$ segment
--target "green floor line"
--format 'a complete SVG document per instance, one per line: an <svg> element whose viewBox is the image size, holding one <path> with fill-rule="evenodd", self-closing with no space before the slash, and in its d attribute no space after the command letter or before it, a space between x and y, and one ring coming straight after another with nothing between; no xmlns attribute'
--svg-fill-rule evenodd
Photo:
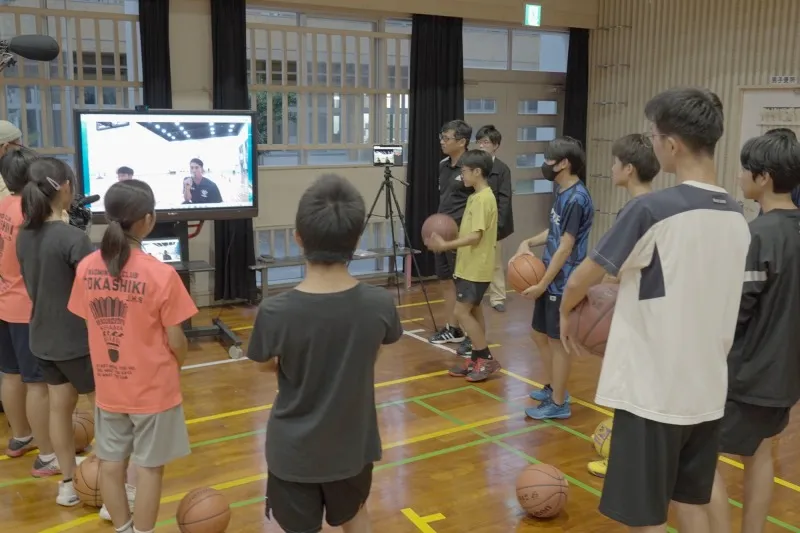
<svg viewBox="0 0 800 533"><path fill-rule="evenodd" d="M473 441L430 452L425 453L402 459L393 462L380 464L375 466L373 471L378 472L396 467L405 465L453 453L484 444L497 442L503 439L525 434L548 427L548 424L541 424L531 425L526 427L493 436L485 436ZM263 496L246 500L231 503L231 508L238 508L265 502ZM166 520L158 522L155 527L160 527L176 523L175 517Z"/></svg>
<svg viewBox="0 0 800 533"><path fill-rule="evenodd" d="M387 407L407 404L412 402L417 399L427 399L470 390L472 386L461 387L434 392L412 397L395 400L376 404L376 409L382 409ZM224 443L240 439L265 434L266 428L262 429L246 432L196 442L189 445L193 449L218 444ZM27 477L25 478L0 482L0 489L30 483L51 481L51 478L39 478Z"/></svg>
<svg viewBox="0 0 800 533"><path fill-rule="evenodd" d="M551 420L546 421L550 425L551 425L589 442L593 442L592 437L579 432L555 421ZM800 533L800 528L797 527L772 516L768 516L767 521L793 533ZM507 404L513 404L518 402L511 402L501 397L484 390L472 384L470 388L474 391L500 402ZM729 497L729 503L733 506L742 509L744 504ZM448 418L451 422L456 423L454 418L447 416L444 418ZM471 430L476 434L481 432L475 430Z"/></svg>

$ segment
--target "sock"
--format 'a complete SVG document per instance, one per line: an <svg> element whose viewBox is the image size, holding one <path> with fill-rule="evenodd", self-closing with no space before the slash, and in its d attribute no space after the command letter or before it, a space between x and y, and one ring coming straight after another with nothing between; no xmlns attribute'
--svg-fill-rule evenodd
<svg viewBox="0 0 800 533"><path fill-rule="evenodd" d="M155 530L145 531L143 531L136 529L134 526L133 531L135 533L154 533Z"/></svg>
<svg viewBox="0 0 800 533"><path fill-rule="evenodd" d="M552 393L552 388L550 384L545 384L543 388L543 390L547 391L551 391Z"/></svg>
<svg viewBox="0 0 800 533"><path fill-rule="evenodd" d="M133 526L133 519L131 518L125 525L120 528L116 528L116 532L119 533L131 533L134 531Z"/></svg>
<svg viewBox="0 0 800 533"><path fill-rule="evenodd" d="M488 348L488 347L483 349L477 350L473 348L472 354L471 355L471 360L476 361L479 359L484 359L491 360L492 356Z"/></svg>
<svg viewBox="0 0 800 533"><path fill-rule="evenodd" d="M49 463L54 460L56 459L56 457L54 453L50 454L39 454L39 458L45 463Z"/></svg>
<svg viewBox="0 0 800 533"><path fill-rule="evenodd" d="M64 478L62 481L62 483L66 485L67 484L72 484L73 481L72 478Z"/></svg>
<svg viewBox="0 0 800 533"><path fill-rule="evenodd" d="M16 441L25 444L27 444L33 440L33 436L31 435L32 436L20 437L11 437Z"/></svg>

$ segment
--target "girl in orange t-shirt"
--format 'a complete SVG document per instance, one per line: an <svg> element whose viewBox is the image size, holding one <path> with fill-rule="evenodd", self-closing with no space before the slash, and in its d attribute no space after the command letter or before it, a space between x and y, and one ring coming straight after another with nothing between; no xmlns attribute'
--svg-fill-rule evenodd
<svg viewBox="0 0 800 533"><path fill-rule="evenodd" d="M49 395L42 371L29 346L29 326L32 310L32 302L27 292L16 251L17 240L23 219L21 194L28 180L28 168L38 158L35 153L27 149L11 150L0 159L0 172L11 194L0 200L0 371L2 375L2 402L12 433L5 454L12 458L20 457L38 447L39 455L34 463L32 474L35 478L60 474L60 468L50 441L49 422Z"/></svg>
<svg viewBox="0 0 800 533"><path fill-rule="evenodd" d="M69 310L87 320L90 353L96 384L95 453L101 461L101 493L110 517L118 533L148 533L154 530L159 506L164 465L191 452L183 409L179 375L188 347L182 324L198 311L175 269L142 251L141 242L153 229L155 222L155 200L150 186L139 180L132 179L116 183L106 192L104 200L106 217L109 223L102 240L101 249L89 255L79 263L69 305ZM136 515L132 518L125 485L125 471L129 462L136 466L137 485L135 497Z"/></svg>

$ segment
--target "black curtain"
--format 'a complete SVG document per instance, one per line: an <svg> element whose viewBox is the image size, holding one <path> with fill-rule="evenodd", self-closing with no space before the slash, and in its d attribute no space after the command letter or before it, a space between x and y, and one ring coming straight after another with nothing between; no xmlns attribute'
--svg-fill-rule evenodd
<svg viewBox="0 0 800 533"><path fill-rule="evenodd" d="M409 240L414 249L425 250L421 237L421 230L425 219L437 211L439 202L438 179L438 163L443 157L439 146L438 135L443 124L451 120L464 119L463 30L463 19L457 18L414 14L412 18L412 30L410 55L409 142L409 159L406 178L410 185L406 191L406 221ZM419 271L414 275L429 276L434 273L433 254L426 252L417 256Z"/></svg>
<svg viewBox="0 0 800 533"><path fill-rule="evenodd" d="M154 109L172 109L171 73L169 45L169 18L170 0L139 0L139 26L142 60L144 104Z"/></svg>
<svg viewBox="0 0 800 533"><path fill-rule="evenodd" d="M589 29L570 28L565 91L565 108L563 130L563 134L579 140L585 149L587 144L587 124L589 89ZM586 180L586 168L578 175L585 184Z"/></svg>
<svg viewBox="0 0 800 533"><path fill-rule="evenodd" d="M211 0L211 22L213 77L213 108L219 110L250 110L247 80L246 47L246 0ZM248 268L255 263L253 222L250 218L215 222L214 230L215 244L215 300L256 299L255 273Z"/></svg>

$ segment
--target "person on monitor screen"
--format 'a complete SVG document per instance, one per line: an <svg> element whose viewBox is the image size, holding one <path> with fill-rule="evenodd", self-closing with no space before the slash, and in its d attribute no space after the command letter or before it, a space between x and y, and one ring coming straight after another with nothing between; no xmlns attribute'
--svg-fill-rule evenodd
<svg viewBox="0 0 800 533"><path fill-rule="evenodd" d="M165 250L164 252L163 250L163 255L162 257L164 261L168 261L172 260L172 256Z"/></svg>
<svg viewBox="0 0 800 533"><path fill-rule="evenodd" d="M190 168L191 176L184 180L184 203L222 203L222 198L218 186L212 181L204 176L204 164L202 160L195 158L190 161Z"/></svg>
<svg viewBox="0 0 800 533"><path fill-rule="evenodd" d="M125 181L133 179L134 175L134 172L132 168L126 166L122 166L117 169L116 173L117 175L118 181Z"/></svg>

